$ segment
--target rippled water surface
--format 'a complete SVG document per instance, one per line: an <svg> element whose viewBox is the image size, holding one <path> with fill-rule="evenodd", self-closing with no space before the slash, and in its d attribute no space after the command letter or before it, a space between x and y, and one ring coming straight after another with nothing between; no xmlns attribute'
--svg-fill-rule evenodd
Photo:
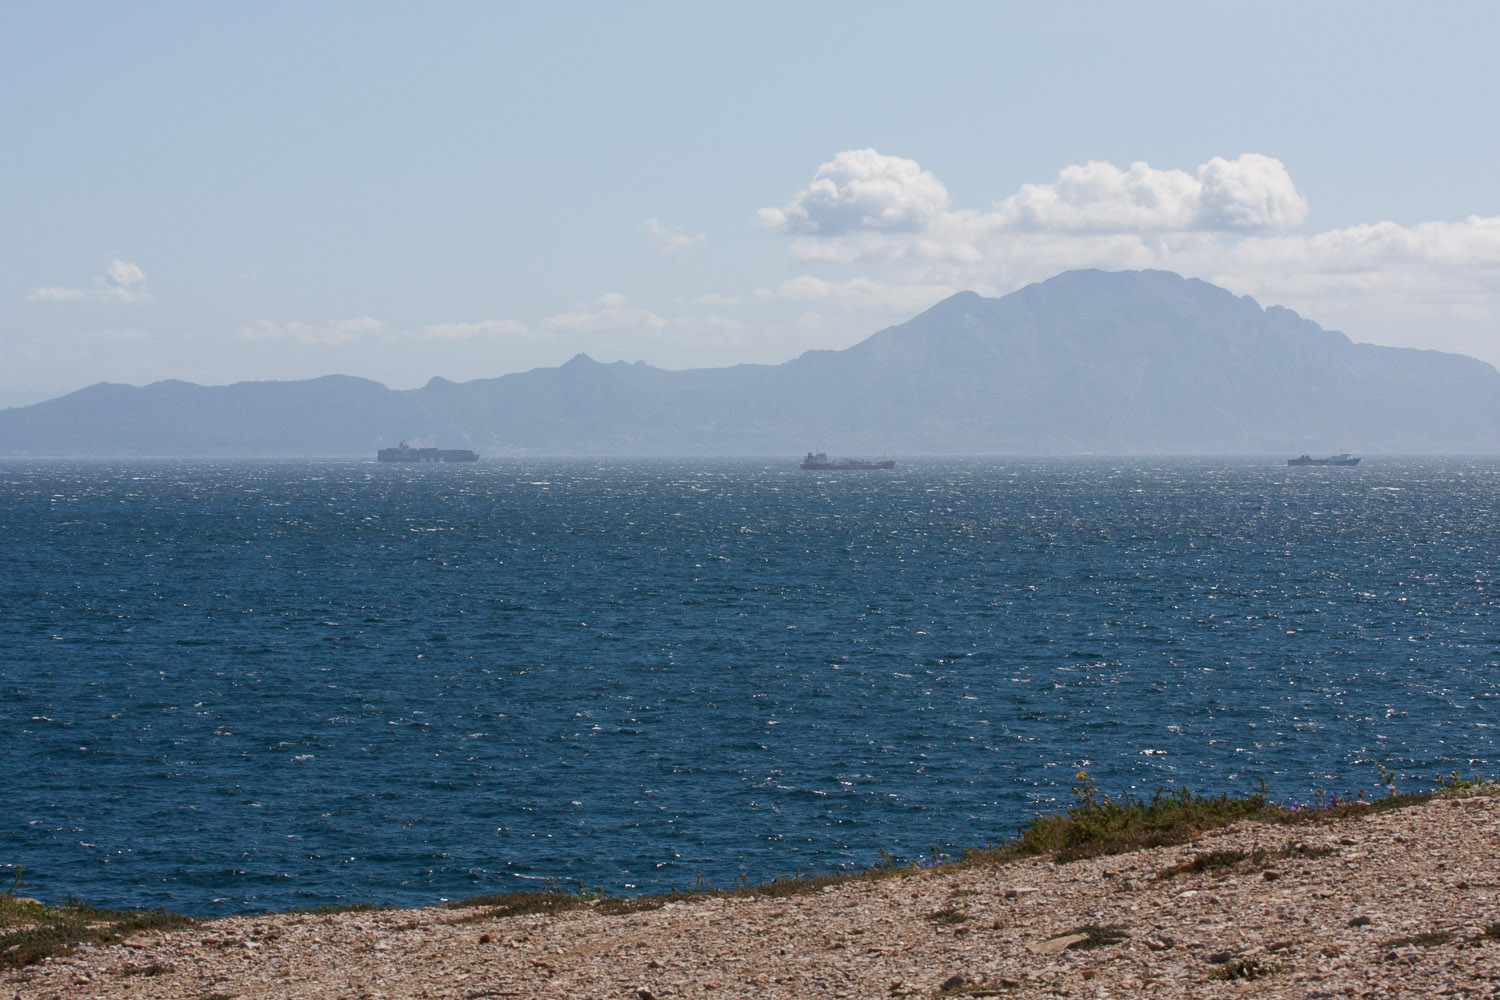
<svg viewBox="0 0 1500 1000"><path fill-rule="evenodd" d="M789 462L485 462L466 467L396 468L367 463L0 463L0 719L4 809L0 811L0 865L23 865L29 894L211 914L355 900L409 904L574 880L620 892L767 878L1000 841L1035 811L1067 804L1075 771L1086 768L1103 789L1240 791L1263 779L1280 798L1372 787L1378 763L1419 784L1453 769L1495 775L1500 684L1500 462L1370 459L1356 469L1288 469L1274 460L1140 460L902 462L894 472L802 473Z"/></svg>

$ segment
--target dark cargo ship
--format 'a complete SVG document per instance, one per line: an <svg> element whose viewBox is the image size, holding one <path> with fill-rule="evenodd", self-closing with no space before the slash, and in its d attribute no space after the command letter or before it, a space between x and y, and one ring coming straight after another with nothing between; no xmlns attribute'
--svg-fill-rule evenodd
<svg viewBox="0 0 1500 1000"><path fill-rule="evenodd" d="M478 460L478 456L475 452L465 449L411 448L403 440L398 447L380 449L376 455L379 462L427 463L440 462L473 462Z"/></svg>
<svg viewBox="0 0 1500 1000"><path fill-rule="evenodd" d="M826 453L813 453L809 452L800 465L801 470L887 470L895 468L895 461L889 459L876 462L848 459L830 460Z"/></svg>
<svg viewBox="0 0 1500 1000"><path fill-rule="evenodd" d="M1287 460L1287 465L1295 467L1302 466L1357 466L1361 459L1346 453L1340 456L1330 456L1326 458L1313 458L1306 454Z"/></svg>

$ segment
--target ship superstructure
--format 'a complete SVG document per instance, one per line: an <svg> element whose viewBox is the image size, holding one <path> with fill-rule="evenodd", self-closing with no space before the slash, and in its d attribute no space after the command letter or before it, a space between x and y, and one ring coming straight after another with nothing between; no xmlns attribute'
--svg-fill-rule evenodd
<svg viewBox="0 0 1500 1000"><path fill-rule="evenodd" d="M444 462L473 462L478 460L478 456L475 452L465 449L440 449L433 447L412 448L403 440L398 447L379 449L377 459L382 462L429 463Z"/></svg>
<svg viewBox="0 0 1500 1000"><path fill-rule="evenodd" d="M889 470L895 467L894 460L867 461L852 459L830 459L826 453L816 453L808 452L800 466L801 470L824 471L851 470Z"/></svg>
<svg viewBox="0 0 1500 1000"><path fill-rule="evenodd" d="M1331 456L1324 458L1313 458L1306 454L1287 460L1287 465L1292 467L1309 466L1356 466L1361 461L1359 457L1346 453L1342 455Z"/></svg>

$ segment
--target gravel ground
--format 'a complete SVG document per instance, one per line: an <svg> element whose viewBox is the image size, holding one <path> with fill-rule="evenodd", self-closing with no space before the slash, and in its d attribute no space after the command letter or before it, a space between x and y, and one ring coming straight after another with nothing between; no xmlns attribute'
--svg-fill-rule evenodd
<svg viewBox="0 0 1500 1000"><path fill-rule="evenodd" d="M204 922L179 931L141 934L120 945L90 948L0 977L0 998L456 998L654 998L989 997L1168 998L1500 997L1500 797L1445 798L1402 810L1298 826L1238 824L1189 844L1067 864L1033 860L1002 866L913 872L903 877L847 883L802 896L698 899L630 915L606 915L587 908L557 915L496 918L483 909L433 909L230 918ZM1209 855L1197 870L1168 871Z"/></svg>

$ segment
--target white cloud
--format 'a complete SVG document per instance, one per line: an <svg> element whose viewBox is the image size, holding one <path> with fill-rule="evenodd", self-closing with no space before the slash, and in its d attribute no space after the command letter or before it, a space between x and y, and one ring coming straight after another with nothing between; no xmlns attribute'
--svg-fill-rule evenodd
<svg viewBox="0 0 1500 1000"><path fill-rule="evenodd" d="M830 281L811 275L800 275L781 283L768 297L791 302L824 302L852 309L881 308L918 311L959 290L945 285L884 283L862 276L842 281Z"/></svg>
<svg viewBox="0 0 1500 1000"><path fill-rule="evenodd" d="M1403 328L1426 331L1450 322L1470 323L1469 342L1448 347L1500 359L1493 316L1500 307L1500 217L1471 216L1460 222L1427 222L1408 227L1389 222L1366 224L1311 235L1250 239L1222 248L1217 257L1192 262L1208 278L1260 299L1290 305L1319 322L1343 326L1357 338L1379 335L1386 342L1400 342Z"/></svg>
<svg viewBox="0 0 1500 1000"><path fill-rule="evenodd" d="M1306 219L1309 209L1306 199L1297 190L1284 166L1279 160L1259 154L1243 154L1234 162L1215 157L1199 168L1200 202L1199 223L1202 228L1244 231L1257 231L1269 229L1289 229L1299 225Z"/></svg>
<svg viewBox="0 0 1500 1000"><path fill-rule="evenodd" d="M1177 230L1194 228L1199 209L1200 185L1193 176L1179 170L1157 170L1142 162L1134 163L1127 172L1107 162L1093 161L1063 168L1054 184L1024 184L1017 193L1003 200L988 220L995 228L1011 228L1027 231L1123 231L1157 229Z"/></svg>
<svg viewBox="0 0 1500 1000"><path fill-rule="evenodd" d="M94 301L128 304L150 303L154 298L147 288L145 272L137 264L114 257L108 265L104 274L94 277L90 286L78 288L51 286L34 289L27 297L27 301L44 302Z"/></svg>
<svg viewBox="0 0 1500 1000"><path fill-rule="evenodd" d="M523 323L510 320L490 320L470 323L442 323L426 324L418 328L414 333L415 339L430 340L456 341L492 337L512 338L529 336L531 330ZM398 333L394 339L402 339Z"/></svg>
<svg viewBox="0 0 1500 1000"><path fill-rule="evenodd" d="M975 256L974 240L996 232L1174 232L1198 230L1254 231L1295 226L1307 216L1307 204L1279 160L1259 154L1245 154L1232 161L1216 157L1191 174L1181 170L1159 170L1141 161L1124 170L1103 160L1065 167L1051 184L1027 184L986 212L952 211L947 187L915 161L867 149L843 151L818 168L812 183L784 207L760 209L758 218L767 229L812 238L800 243L802 257L834 260L888 254L890 242L905 242L908 257L964 259ZM821 251L809 245L822 240Z"/></svg>
<svg viewBox="0 0 1500 1000"><path fill-rule="evenodd" d="M1218 157L1199 167L1195 176L1180 170L1160 170L1138 161L1125 171L1103 160L1065 167L1053 184L1028 184L999 204L994 213L977 216L984 228L1077 232L1179 232L1195 230L1251 232L1295 227L1305 219L1309 208L1280 161L1260 154L1244 154L1232 162Z"/></svg>
<svg viewBox="0 0 1500 1000"><path fill-rule="evenodd" d="M646 308L631 306L623 294L613 292L602 295L592 303L581 305L575 310L546 318L541 325L548 330L588 333L626 333L634 331L659 331L667 326L667 321Z"/></svg>
<svg viewBox="0 0 1500 1000"><path fill-rule="evenodd" d="M866 150L846 151L819 167L812 184L785 207L760 209L759 218L766 228L799 236L791 251L798 259L833 263L880 259L975 265L994 254L986 244L1023 234L1139 234L1142 238L1206 232L1245 234L1293 228L1305 220L1309 207L1280 161L1260 154L1245 154L1232 161L1214 157L1195 172L1156 169L1141 161L1124 170L1103 160L1065 167L1051 184L1026 184L988 211L952 210L944 184L914 161Z"/></svg>
<svg viewBox="0 0 1500 1000"><path fill-rule="evenodd" d="M238 331L239 338L250 340L278 340L318 346L346 346L373 339L385 342L418 341L465 341L486 338L514 338L531 336L531 332L525 324L511 320L489 320L464 323L429 323L410 329L393 329L381 320L366 316L316 323L298 321L278 322L266 318L243 324Z"/></svg>
<svg viewBox="0 0 1500 1000"><path fill-rule="evenodd" d="M740 305L742 300L738 297L715 293L705 293L685 300L681 300L689 304L698 305L730 307Z"/></svg>
<svg viewBox="0 0 1500 1000"><path fill-rule="evenodd" d="M671 328L687 335L701 338L705 336L721 337L727 335L739 336L750 332L751 328L739 320L716 313L699 317L687 318L679 317L670 321Z"/></svg>
<svg viewBox="0 0 1500 1000"><path fill-rule="evenodd" d="M53 339L66 343L89 344L134 344L147 342L152 339L150 334L143 330L132 328L108 328L99 330L77 331L53 335Z"/></svg>
<svg viewBox="0 0 1500 1000"><path fill-rule="evenodd" d="M667 227L657 219L653 218L646 221L643 227L648 236L656 246L660 256L667 257L680 255L706 239L703 234L689 234L680 227Z"/></svg>
<svg viewBox="0 0 1500 1000"><path fill-rule="evenodd" d="M382 321L367 316L315 323L295 321L280 323L265 318L241 326L237 334L243 339L256 340L279 340L319 346L348 346L371 336L384 334L388 329Z"/></svg>
<svg viewBox="0 0 1500 1000"><path fill-rule="evenodd" d="M812 183L785 207L760 209L760 222L772 230L828 237L860 232L911 233L924 231L947 210L949 195L944 185L915 161L879 153L873 149L842 151L831 161L820 166Z"/></svg>

